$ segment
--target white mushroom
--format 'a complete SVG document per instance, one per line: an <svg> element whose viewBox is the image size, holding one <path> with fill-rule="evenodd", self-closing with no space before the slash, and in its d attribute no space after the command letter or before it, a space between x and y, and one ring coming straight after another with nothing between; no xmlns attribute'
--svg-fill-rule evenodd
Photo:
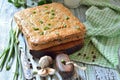
<svg viewBox="0 0 120 80"><path fill-rule="evenodd" d="M48 72L49 75L54 75L56 71L54 70L56 69L50 68L46 68Z"/></svg>
<svg viewBox="0 0 120 80"><path fill-rule="evenodd" d="M38 71L38 75L42 76L40 77L45 77L49 75L54 75L55 73L55 69L51 68L44 68L46 69L42 69Z"/></svg>
<svg viewBox="0 0 120 80"><path fill-rule="evenodd" d="M48 73L46 69L41 69L38 71L38 75L42 76L40 77L44 77L48 76Z"/></svg>
<svg viewBox="0 0 120 80"><path fill-rule="evenodd" d="M71 63L76 67L82 70L86 70L86 67L82 67L71 61L66 63L67 64L71 64Z"/></svg>
<svg viewBox="0 0 120 80"><path fill-rule="evenodd" d="M44 56L40 58L39 63L39 64L41 68L42 69L38 70L38 75L42 76L40 77L45 77L49 75L54 75L55 73L55 69L51 68L48 67L52 64L53 61L51 57L49 56Z"/></svg>
<svg viewBox="0 0 120 80"><path fill-rule="evenodd" d="M44 56L40 58L39 63L39 64L42 69L48 67L52 64L53 61L51 57L49 56Z"/></svg>

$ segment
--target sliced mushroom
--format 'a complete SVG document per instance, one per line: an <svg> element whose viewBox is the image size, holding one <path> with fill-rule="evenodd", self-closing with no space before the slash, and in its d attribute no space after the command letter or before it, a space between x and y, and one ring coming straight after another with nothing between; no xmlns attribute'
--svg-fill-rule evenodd
<svg viewBox="0 0 120 80"><path fill-rule="evenodd" d="M48 73L46 69L42 69L38 71L38 75L42 76L40 77L44 77L48 76Z"/></svg>
<svg viewBox="0 0 120 80"><path fill-rule="evenodd" d="M64 79L69 78L67 77L72 77L74 73L74 66L71 62L70 64L67 64L65 63L70 62L70 60L67 54L66 54L61 53L57 55L56 60L56 66L60 74L63 78Z"/></svg>
<svg viewBox="0 0 120 80"><path fill-rule="evenodd" d="M54 75L56 71L54 70L56 69L50 68L46 68L48 72L49 75Z"/></svg>
<svg viewBox="0 0 120 80"><path fill-rule="evenodd" d="M42 76L40 77L45 77L49 75L54 75L55 73L55 69L51 68L46 68L42 69L38 71L38 75Z"/></svg>

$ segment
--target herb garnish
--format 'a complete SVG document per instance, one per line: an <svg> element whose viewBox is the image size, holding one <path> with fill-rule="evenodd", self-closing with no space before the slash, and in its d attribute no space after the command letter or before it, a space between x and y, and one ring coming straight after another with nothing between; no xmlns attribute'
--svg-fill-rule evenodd
<svg viewBox="0 0 120 80"><path fill-rule="evenodd" d="M46 8L48 8L48 6L43 6Z"/></svg>
<svg viewBox="0 0 120 80"><path fill-rule="evenodd" d="M56 13L52 13L50 14L54 16L55 14Z"/></svg>
<svg viewBox="0 0 120 80"><path fill-rule="evenodd" d="M52 9L51 12L50 19L53 19L55 16L55 12L53 11L56 11Z"/></svg>
<svg viewBox="0 0 120 80"><path fill-rule="evenodd" d="M40 20L40 23L43 24L43 22L44 21Z"/></svg>
<svg viewBox="0 0 120 80"><path fill-rule="evenodd" d="M45 28L44 26L44 30L46 30L50 29L50 28L46 26Z"/></svg>
<svg viewBox="0 0 120 80"><path fill-rule="evenodd" d="M32 28L36 31L40 29L36 27L35 27Z"/></svg>
<svg viewBox="0 0 120 80"><path fill-rule="evenodd" d="M51 12L55 12L56 11L52 9Z"/></svg>
<svg viewBox="0 0 120 80"><path fill-rule="evenodd" d="M52 0L40 0L38 3L38 5L44 5L42 4L52 3Z"/></svg>
<svg viewBox="0 0 120 80"><path fill-rule="evenodd" d="M37 13L35 12L37 11L33 11L33 14Z"/></svg>
<svg viewBox="0 0 120 80"><path fill-rule="evenodd" d="M65 66L66 62L64 59L63 59L62 58L61 63L63 63Z"/></svg>
<svg viewBox="0 0 120 80"><path fill-rule="evenodd" d="M14 6L18 8L22 7L26 8L27 6L26 1L24 0L8 0L8 2L14 4Z"/></svg>
<svg viewBox="0 0 120 80"><path fill-rule="evenodd" d="M50 16L50 19L54 19L54 16Z"/></svg>
<svg viewBox="0 0 120 80"><path fill-rule="evenodd" d="M49 26L51 26L50 22L48 25Z"/></svg>
<svg viewBox="0 0 120 80"><path fill-rule="evenodd" d="M64 24L63 27L66 28L67 26L68 25Z"/></svg>
<svg viewBox="0 0 120 80"><path fill-rule="evenodd" d="M40 35L44 35L44 32L40 32Z"/></svg>
<svg viewBox="0 0 120 80"><path fill-rule="evenodd" d="M69 18L69 16L65 16L65 19L68 20Z"/></svg>

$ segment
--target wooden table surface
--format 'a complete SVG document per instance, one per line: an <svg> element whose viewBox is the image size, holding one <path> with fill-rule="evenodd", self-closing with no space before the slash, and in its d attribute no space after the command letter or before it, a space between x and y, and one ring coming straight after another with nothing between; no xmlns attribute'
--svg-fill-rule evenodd
<svg viewBox="0 0 120 80"><path fill-rule="evenodd" d="M97 66L93 65L89 65L81 63L77 63L81 66L85 66L88 68L84 71L80 70L78 71L80 76L82 77L82 80L120 80L120 74L119 76L118 71L112 69L104 68ZM7 0L0 0L0 33L2 30L4 34L0 34L0 43L1 41L0 49L0 53L1 53L3 49L5 46L6 45L2 46L2 44L6 44L6 38L4 39L3 40L2 36L5 36L5 32L3 31L6 31L6 35L8 33L8 29L6 28L10 27L10 22L15 12L19 11L20 9L15 8L12 4L8 3ZM71 9L71 10L75 16L77 16L81 21L85 21L85 12L87 8L88 7L82 6L78 7L80 8L75 9ZM1 73L0 71L0 80L11 80L10 77L12 76L8 75L11 73L10 72L6 72L4 69ZM59 2L62 2L62 0L59 0Z"/></svg>

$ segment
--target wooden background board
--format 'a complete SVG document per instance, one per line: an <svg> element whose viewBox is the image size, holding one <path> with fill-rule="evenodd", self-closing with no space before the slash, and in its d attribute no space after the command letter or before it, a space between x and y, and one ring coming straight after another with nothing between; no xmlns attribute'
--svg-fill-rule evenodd
<svg viewBox="0 0 120 80"><path fill-rule="evenodd" d="M0 43L1 41L0 48L0 53L2 52L5 46L6 43L7 45L7 42L6 42L8 38L7 39L8 33L8 31L10 26L10 22L15 12L19 11L20 9L15 8L12 4L8 3L7 0L0 0ZM118 71L112 69L104 68L97 66L84 64L82 63L77 63L81 66L86 66L87 68L87 70L83 71L82 70L78 70L79 74L82 78L82 80L120 80L120 76L118 72ZM85 12L87 9L87 7L85 6L81 6L78 8L74 9L70 9L76 17L78 17L83 23L85 20ZM1 72L0 73L0 80L12 80L11 77L13 77L9 74L12 74L14 71L14 65L11 70L8 72L5 71L5 69ZM120 5L117 3L120 3L120 1L119 0L115 0L113 1L111 0L112 4L113 3ZM55 0L53 1L63 2L63 0Z"/></svg>

